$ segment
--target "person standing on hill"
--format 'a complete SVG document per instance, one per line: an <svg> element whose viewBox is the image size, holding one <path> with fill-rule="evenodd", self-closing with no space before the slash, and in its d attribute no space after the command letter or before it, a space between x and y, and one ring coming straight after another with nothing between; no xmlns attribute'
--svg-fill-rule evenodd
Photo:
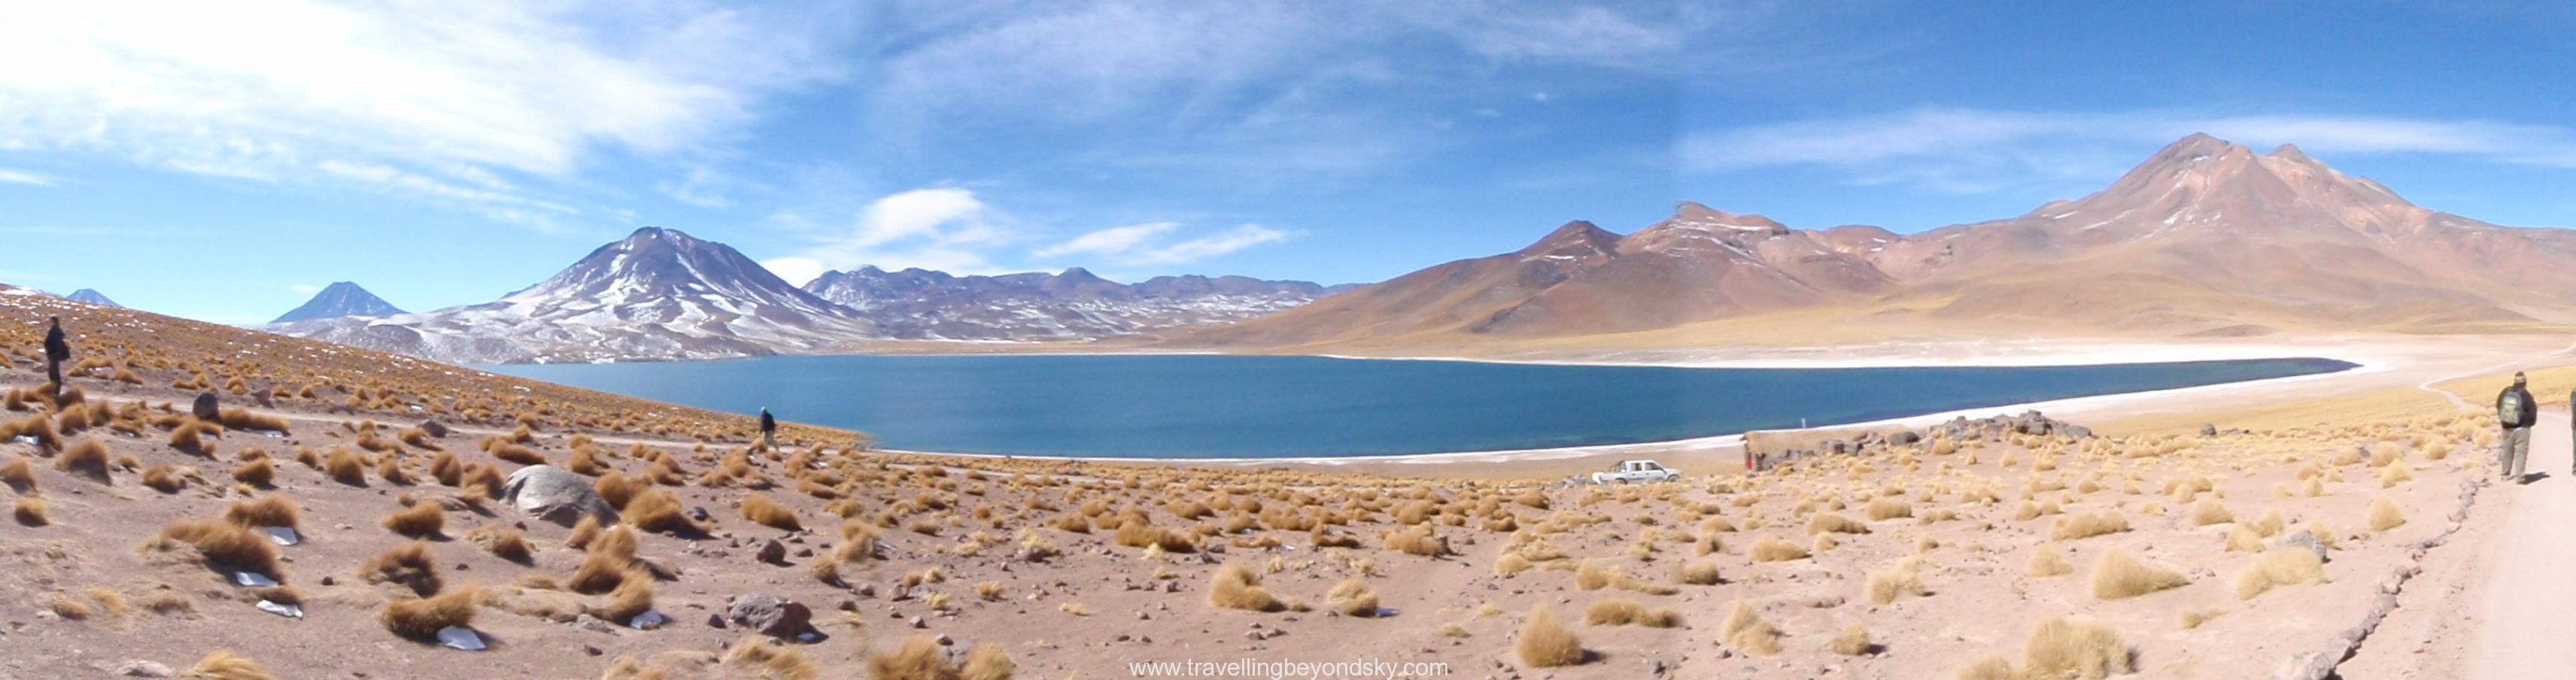
<svg viewBox="0 0 2576 680"><path fill-rule="evenodd" d="M774 437L776 426L776 421L767 408L763 407L760 412L759 421L763 447L771 450L775 450Z"/></svg>
<svg viewBox="0 0 2576 680"><path fill-rule="evenodd" d="M2505 429L2499 444L2499 467L2503 479L2518 479L2523 476L2529 448L2530 428L2536 423L2536 402L2527 389L2527 379L2524 373L2516 372L2511 385L2500 392L2496 404L2498 423Z"/></svg>
<svg viewBox="0 0 2576 680"><path fill-rule="evenodd" d="M46 358L49 380L58 397L63 381L60 365L71 358L71 350L58 316L49 317L49 329L44 340L44 350Z"/></svg>

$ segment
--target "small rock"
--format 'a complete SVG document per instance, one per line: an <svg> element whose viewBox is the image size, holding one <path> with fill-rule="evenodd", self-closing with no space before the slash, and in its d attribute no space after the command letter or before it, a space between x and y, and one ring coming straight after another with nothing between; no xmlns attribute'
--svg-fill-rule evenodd
<svg viewBox="0 0 2576 680"><path fill-rule="evenodd" d="M114 671L121 677L154 678L169 678L174 676L172 669L160 663L142 660L125 662Z"/></svg>
<svg viewBox="0 0 2576 680"><path fill-rule="evenodd" d="M325 586L331 586L336 585L336 581L334 577L325 575L319 581L320 585Z"/></svg>
<svg viewBox="0 0 2576 680"><path fill-rule="evenodd" d="M687 515L692 519L701 522L713 521L709 512L702 507L698 506L693 506L687 511Z"/></svg>
<svg viewBox="0 0 2576 680"><path fill-rule="evenodd" d="M595 657L604 655L604 650L594 645L584 644L583 649L587 655Z"/></svg>
<svg viewBox="0 0 2576 680"><path fill-rule="evenodd" d="M946 647L953 646L955 642L951 636L945 634L941 634L935 637L935 642L942 647Z"/></svg>
<svg viewBox="0 0 2576 680"><path fill-rule="evenodd" d="M918 629L926 629L926 620L922 617L917 615L910 618L907 623L911 628Z"/></svg>
<svg viewBox="0 0 2576 680"><path fill-rule="evenodd" d="M445 438L449 433L449 429L443 424L434 420L424 420L418 424L418 428L432 438Z"/></svg>
<svg viewBox="0 0 2576 680"><path fill-rule="evenodd" d="M729 627L723 615L710 613L707 623L711 628L723 629Z"/></svg>
<svg viewBox="0 0 2576 680"><path fill-rule="evenodd" d="M766 541L756 554L756 559L761 562L775 564L784 563L786 550L783 544L774 539Z"/></svg>

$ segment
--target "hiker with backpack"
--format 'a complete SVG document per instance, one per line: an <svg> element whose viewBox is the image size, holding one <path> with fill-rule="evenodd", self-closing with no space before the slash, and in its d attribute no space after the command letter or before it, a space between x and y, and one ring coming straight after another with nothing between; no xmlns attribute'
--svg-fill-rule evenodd
<svg viewBox="0 0 2576 680"><path fill-rule="evenodd" d="M2496 404L2496 414L2504 432L2499 442L2499 467L2503 479L2513 480L2522 478L2529 453L2530 431L2536 420L2536 402L2527 388L2527 379L2524 373L2516 372L2511 385L2500 392Z"/></svg>
<svg viewBox="0 0 2576 680"><path fill-rule="evenodd" d="M764 407L760 410L759 423L762 440L762 445L765 450L775 450L774 435L776 428L776 421L769 411Z"/></svg>

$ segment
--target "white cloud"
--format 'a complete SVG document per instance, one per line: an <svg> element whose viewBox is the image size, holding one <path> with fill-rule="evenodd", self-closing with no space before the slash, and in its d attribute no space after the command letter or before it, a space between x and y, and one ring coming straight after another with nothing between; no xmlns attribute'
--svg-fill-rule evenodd
<svg viewBox="0 0 2576 680"><path fill-rule="evenodd" d="M1285 241L1293 237L1293 233L1248 224L1223 232L1142 251L1127 262L1139 265L1162 264L1184 264L1229 254L1255 246Z"/></svg>
<svg viewBox="0 0 2576 680"><path fill-rule="evenodd" d="M685 204L708 209L723 209L732 206L732 201L725 193L731 184L730 180L716 171L703 167L697 167L690 170L681 182L664 181L656 184L657 191L674 200Z"/></svg>
<svg viewBox="0 0 2576 680"><path fill-rule="evenodd" d="M380 183L398 192L485 209L515 201L522 218L549 210L500 177L511 174L562 180L604 149L651 157L688 152L716 142L749 120L763 95L830 74L810 66L817 41L835 24L828 12L743 10L682 0L629 3L592 2L334 3L294 0L209 3L105 2L15 5L0 26L0 63L43 66L0 71L0 146L25 151L76 153L185 172L269 181L318 178ZM466 188L521 197L503 201L461 191Z"/></svg>
<svg viewBox="0 0 2576 680"><path fill-rule="evenodd" d="M2482 121L2315 115L2227 115L2178 110L2106 112L2001 111L1974 109L1919 109L1892 114L1790 122L1701 132L1684 137L1677 149L1685 168L1697 172L1785 166L1815 166L1842 170L1854 183L1906 185L1936 191L1972 194L2043 181L2113 173L2138 161L2138 146L2165 144L2197 131L2258 148L2287 143L2317 154L2423 153L2467 156L2502 163L2576 168L2576 132L2567 128Z"/></svg>
<svg viewBox="0 0 2576 680"><path fill-rule="evenodd" d="M320 285L297 283L293 283L286 286L289 291L302 295L309 296L317 294L325 287Z"/></svg>
<svg viewBox="0 0 2576 680"><path fill-rule="evenodd" d="M1040 249L1032 253L1033 257L1048 258L1071 254L1119 254L1127 252L1151 239L1174 230L1180 226L1177 222L1158 222L1108 228L1084 234L1060 244Z"/></svg>
<svg viewBox="0 0 2576 680"><path fill-rule="evenodd" d="M876 199L860 210L848 227L820 231L813 245L792 255L761 262L778 276L800 285L827 270L846 270L868 265L889 269L920 267L964 274L1000 273L984 252L1021 240L1014 219L986 205L970 190L955 188L925 188L906 191ZM801 218L786 214L772 219L789 224L802 223Z"/></svg>
<svg viewBox="0 0 2576 680"><path fill-rule="evenodd" d="M52 178L31 172L0 167L0 184L21 184L39 186L53 186L55 182Z"/></svg>
<svg viewBox="0 0 2576 680"><path fill-rule="evenodd" d="M1086 233L1059 244L1034 251L1031 256L1042 259L1076 254L1100 256L1120 266L1140 266L1186 264L1233 253L1256 246L1280 242L1295 237L1294 233L1247 223L1229 230L1174 242L1162 238L1180 228L1180 224L1172 222L1157 222L1109 228Z"/></svg>
<svg viewBox="0 0 2576 680"><path fill-rule="evenodd" d="M1690 29L1664 17L1628 9L1519 0L1395 4L1360 0L1255 0L1248 2L1137 2L890 5L867 100L879 133L935 150L942 135L970 136L986 127L1060 126L1102 148L1079 156L1085 161L1247 170L1272 177L1286 172L1343 173L1404 162L1439 144L1441 122L1410 103L1426 92L1463 93L1490 81L1521 77L1511 66L1568 64L1624 70L1651 68L1677 57Z"/></svg>

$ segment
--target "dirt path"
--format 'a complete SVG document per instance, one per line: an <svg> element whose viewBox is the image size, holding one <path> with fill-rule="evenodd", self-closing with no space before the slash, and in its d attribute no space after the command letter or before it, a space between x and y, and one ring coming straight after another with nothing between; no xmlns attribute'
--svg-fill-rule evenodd
<svg viewBox="0 0 2576 680"><path fill-rule="evenodd" d="M2515 496L2508 512L2501 518L2482 593L2472 592L2477 625L2467 641L2466 678L2516 678L2565 677L2576 665L2576 589L2568 582L2576 576L2576 475L2571 475L2571 435L2567 413L2546 411L2534 433L2527 473L2544 477L2526 486L2497 487Z"/></svg>

